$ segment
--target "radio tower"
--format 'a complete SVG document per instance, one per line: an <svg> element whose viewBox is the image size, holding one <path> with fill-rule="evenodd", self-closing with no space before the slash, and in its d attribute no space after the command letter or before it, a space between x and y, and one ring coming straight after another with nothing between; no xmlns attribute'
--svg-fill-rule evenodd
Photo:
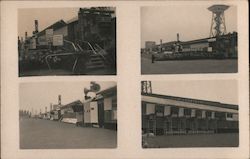
<svg viewBox="0 0 250 159"><path fill-rule="evenodd" d="M210 37L214 37L226 34L226 28L224 12L226 10L230 7L226 5L214 5L208 8L208 10L212 12L212 19L210 31Z"/></svg>
<svg viewBox="0 0 250 159"><path fill-rule="evenodd" d="M144 94L152 94L152 88L151 81L141 81L141 92Z"/></svg>

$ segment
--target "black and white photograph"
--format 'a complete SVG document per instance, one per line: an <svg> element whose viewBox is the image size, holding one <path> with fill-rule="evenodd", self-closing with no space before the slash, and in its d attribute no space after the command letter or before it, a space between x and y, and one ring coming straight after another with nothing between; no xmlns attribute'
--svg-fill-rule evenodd
<svg viewBox="0 0 250 159"><path fill-rule="evenodd" d="M237 80L196 80L194 81L141 81L141 101L142 137L142 148L163 148L186 147L239 147L239 118L238 91Z"/></svg>
<svg viewBox="0 0 250 159"><path fill-rule="evenodd" d="M93 81L85 82L49 82L27 83L21 83L19 87L20 103L19 117L20 139L20 149L73 149L96 148L117 148L117 89L116 82L107 82L102 81L98 82Z"/></svg>
<svg viewBox="0 0 250 159"><path fill-rule="evenodd" d="M238 73L238 49L237 16L237 7L232 5L213 4L215 5L179 5L157 6L149 6L141 7L141 74L181 74L204 73Z"/></svg>
<svg viewBox="0 0 250 159"><path fill-rule="evenodd" d="M116 15L114 7L90 7L88 8L36 8L18 9L18 51L19 73L19 77L32 76L61 75L116 75Z"/></svg>

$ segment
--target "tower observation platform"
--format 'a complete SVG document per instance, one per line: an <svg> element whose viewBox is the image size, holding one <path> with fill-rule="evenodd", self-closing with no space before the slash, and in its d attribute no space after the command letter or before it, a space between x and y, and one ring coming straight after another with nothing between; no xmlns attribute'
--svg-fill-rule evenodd
<svg viewBox="0 0 250 159"><path fill-rule="evenodd" d="M213 5L209 7L208 10L212 12L212 19L210 31L210 37L213 37L222 35L226 34L226 29L225 18L224 11L228 9L230 7L226 5Z"/></svg>

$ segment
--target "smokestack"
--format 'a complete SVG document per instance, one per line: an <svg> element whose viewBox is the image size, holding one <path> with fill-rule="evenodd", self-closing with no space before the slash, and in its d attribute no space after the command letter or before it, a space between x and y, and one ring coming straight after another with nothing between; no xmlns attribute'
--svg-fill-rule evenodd
<svg viewBox="0 0 250 159"><path fill-rule="evenodd" d="M58 104L60 107L61 103L61 95L58 95Z"/></svg>
<svg viewBox="0 0 250 159"><path fill-rule="evenodd" d="M25 40L27 40L28 34L26 30L25 35Z"/></svg>
<svg viewBox="0 0 250 159"><path fill-rule="evenodd" d="M177 33L177 42L179 42L179 33Z"/></svg>
<svg viewBox="0 0 250 159"><path fill-rule="evenodd" d="M38 33L38 20L35 20L35 33Z"/></svg>
<svg viewBox="0 0 250 159"><path fill-rule="evenodd" d="M160 52L162 52L162 39L160 39Z"/></svg>

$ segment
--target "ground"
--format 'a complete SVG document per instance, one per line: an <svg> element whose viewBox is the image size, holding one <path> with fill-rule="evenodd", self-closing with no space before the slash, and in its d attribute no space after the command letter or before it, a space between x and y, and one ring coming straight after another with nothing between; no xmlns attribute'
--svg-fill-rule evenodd
<svg viewBox="0 0 250 159"><path fill-rule="evenodd" d="M23 149L71 149L94 148L116 148L117 142L117 133L116 131L100 128L89 128L77 127L73 124L69 124L56 121L52 121L40 119L26 118L22 118L20 121L20 148Z"/></svg>
<svg viewBox="0 0 250 159"><path fill-rule="evenodd" d="M144 74L172 74L193 73L237 73L237 59L228 59L218 60L214 59L204 60L182 60L162 61L156 61L152 63L150 58L146 57L141 57L141 73Z"/></svg>
<svg viewBox="0 0 250 159"><path fill-rule="evenodd" d="M178 135L158 136L144 138L149 148L162 148L181 147L237 147L239 144L239 134L237 133L228 133L226 134L198 134L182 135Z"/></svg>
<svg viewBox="0 0 250 159"><path fill-rule="evenodd" d="M57 69L51 70L47 69L43 69L41 70L36 70L20 72L19 75L20 77L27 76L41 76L58 75L114 75L116 74L116 70L112 69L102 69L92 70L87 72L81 73L83 72L79 73L75 73L75 74L69 71L61 69Z"/></svg>

